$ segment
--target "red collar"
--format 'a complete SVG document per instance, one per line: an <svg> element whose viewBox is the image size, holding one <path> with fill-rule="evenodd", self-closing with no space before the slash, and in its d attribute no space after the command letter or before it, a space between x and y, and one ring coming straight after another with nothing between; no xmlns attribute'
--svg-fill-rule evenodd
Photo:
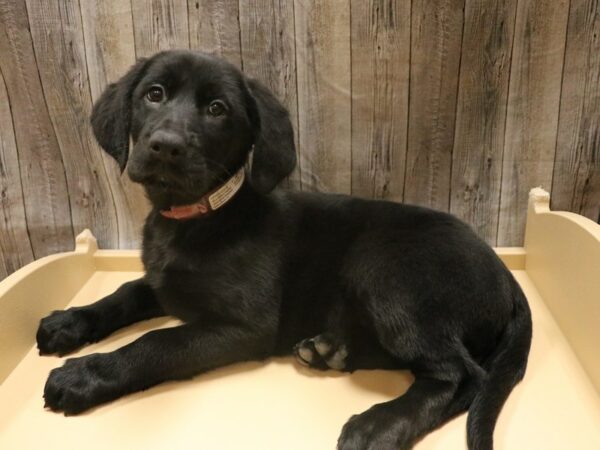
<svg viewBox="0 0 600 450"><path fill-rule="evenodd" d="M237 173L221 186L211 191L205 195L197 202L192 204L180 206L173 206L167 210L161 210L160 214L164 217L171 219L182 220L186 220L199 217L207 214L221 207L229 201L238 191L242 185L245 177L244 166Z"/></svg>

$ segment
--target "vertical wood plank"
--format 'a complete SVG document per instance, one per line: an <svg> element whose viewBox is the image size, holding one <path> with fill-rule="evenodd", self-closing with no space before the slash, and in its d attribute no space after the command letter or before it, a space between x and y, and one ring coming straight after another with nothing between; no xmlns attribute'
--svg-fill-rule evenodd
<svg viewBox="0 0 600 450"><path fill-rule="evenodd" d="M296 67L296 54L294 28L294 12L293 3L285 0L250 0L240 2L240 19L242 56L244 72L249 76L257 79L270 88L278 98L287 107L294 130L298 160L302 161L302 154L298 140L298 109ZM289 186L295 189L301 189L299 163L290 177Z"/></svg>
<svg viewBox="0 0 600 450"><path fill-rule="evenodd" d="M553 209L562 209L576 212L600 222L600 0L571 0L564 69L555 164L551 198Z"/></svg>
<svg viewBox="0 0 600 450"><path fill-rule="evenodd" d="M163 50L189 48L190 44L188 22L187 0L131 0L132 7L136 54L138 58L148 56Z"/></svg>
<svg viewBox="0 0 600 450"><path fill-rule="evenodd" d="M92 100L97 100L109 82L113 82L123 75L136 61L131 3L118 0L85 0L80 4L85 42L85 46Z"/></svg>
<svg viewBox="0 0 600 450"><path fill-rule="evenodd" d="M531 187L541 186L547 189L551 189L558 120L561 83L569 4L569 0L519 0L512 57L503 163L503 167L497 244L501 246L523 246L528 196Z"/></svg>
<svg viewBox="0 0 600 450"><path fill-rule="evenodd" d="M204 52L223 57L241 68L239 8L237 0L188 0L189 22L190 48L200 50Z"/></svg>
<svg viewBox="0 0 600 450"><path fill-rule="evenodd" d="M7 91L3 75L0 69L0 280L24 265L33 260L33 251L28 237L23 194L23 190L19 168L19 163L12 119Z"/></svg>
<svg viewBox="0 0 600 450"><path fill-rule="evenodd" d="M467 0L465 7L465 20L460 73L455 136L452 164L450 211L473 226L476 232L490 244L496 245L502 164L510 62L517 0L508 0L492 3L480 0Z"/></svg>
<svg viewBox="0 0 600 450"><path fill-rule="evenodd" d="M81 3L81 11L85 41L85 49L92 100L96 101L109 83L119 79L135 61L135 52L132 17L131 4L120 0L87 0ZM96 145L92 150L102 155L103 161L111 188L117 215L119 248L139 248L141 244L141 231L145 217L149 210L149 205L141 186L131 182L126 174L121 175L117 163Z"/></svg>
<svg viewBox="0 0 600 450"><path fill-rule="evenodd" d="M34 257L37 258L72 247L73 235L67 187L62 157L46 105L39 76L30 33L25 1L0 0L0 69L3 74L12 113L16 143L19 150L20 169L26 218Z"/></svg>
<svg viewBox="0 0 600 450"><path fill-rule="evenodd" d="M376 0L351 0L351 22L352 130L352 193L363 197L388 199L401 201L403 197L407 139L410 56L410 34L411 2L399 0L392 1Z"/></svg>
<svg viewBox="0 0 600 450"><path fill-rule="evenodd" d="M462 42L464 0L414 0L412 6L410 81L410 96L408 142L404 202L418 204L444 211L449 211L451 170L460 59Z"/></svg>
<svg viewBox="0 0 600 450"><path fill-rule="evenodd" d="M300 162L302 189L316 189L346 193L351 193L351 81L350 58L350 3L346 0L333 0L325 2L318 2L307 0L294 0L298 97L299 143L302 156Z"/></svg>
<svg viewBox="0 0 600 450"><path fill-rule="evenodd" d="M91 102L80 11L78 0L55 0L41 3L33 0L27 0L33 42L44 93L63 158L68 187L74 231L78 233L85 228L90 228L98 240L100 245L106 248L112 248L118 245L118 232L115 209L109 183L100 153L95 146L88 119L91 112Z"/></svg>

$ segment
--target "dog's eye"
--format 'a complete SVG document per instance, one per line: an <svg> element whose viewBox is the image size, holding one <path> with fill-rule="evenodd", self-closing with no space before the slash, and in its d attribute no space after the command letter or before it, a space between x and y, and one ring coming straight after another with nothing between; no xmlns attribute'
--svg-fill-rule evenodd
<svg viewBox="0 0 600 450"><path fill-rule="evenodd" d="M164 89L162 86L158 85L152 85L147 92L146 96L149 101L155 103L161 102L165 96Z"/></svg>
<svg viewBox="0 0 600 450"><path fill-rule="evenodd" d="M226 110L225 106L223 102L218 100L215 100L209 105L208 110L209 114L213 116L219 116L224 114Z"/></svg>

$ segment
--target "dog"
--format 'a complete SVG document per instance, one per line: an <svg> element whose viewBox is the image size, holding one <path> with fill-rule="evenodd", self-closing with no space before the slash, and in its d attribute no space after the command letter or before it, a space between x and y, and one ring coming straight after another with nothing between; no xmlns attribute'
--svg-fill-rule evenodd
<svg viewBox="0 0 600 450"><path fill-rule="evenodd" d="M45 407L71 415L168 380L185 379L228 364L292 354L307 367L351 372L357 369L410 369L416 380L402 397L377 405L350 419L343 428L337 444L339 450L386 450L411 448L418 439L458 414L468 411L467 433L469 450L492 449L495 422L511 390L524 377L533 328L527 300L514 278L492 250L468 226L450 214L416 206L330 194L286 191L275 187L291 173L296 163L293 130L287 111L269 90L224 60L198 52L172 49L139 61L117 82L109 85L93 107L91 123L97 141L145 191L152 207L144 225L142 257L146 275L91 305L53 312L41 321L36 336L40 353L64 355L130 324L168 314L183 320L180 326L152 331L116 351L70 359L50 373L44 389Z"/></svg>

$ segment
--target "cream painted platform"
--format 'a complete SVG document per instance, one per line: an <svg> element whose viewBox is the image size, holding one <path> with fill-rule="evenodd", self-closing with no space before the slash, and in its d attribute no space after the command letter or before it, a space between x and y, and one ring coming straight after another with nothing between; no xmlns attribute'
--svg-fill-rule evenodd
<svg viewBox="0 0 600 450"><path fill-rule="evenodd" d="M66 417L43 409L42 391L48 372L63 363L59 357L39 357L33 343L38 320L52 309L89 303L113 291L123 282L141 276L138 252L97 250L92 235L81 234L75 252L48 257L27 266L0 283L0 381L0 450L42 449L190 449L215 450L243 449L278 450L333 450L341 427L350 416L374 404L402 394L412 382L410 373L360 371L350 375L309 371L289 359L274 359L265 364L254 363L232 366L182 382L171 382L100 407L76 417ZM537 189L531 197L525 248L497 249L525 291L533 312L534 336L528 371L524 381L515 389L501 415L495 435L497 449L558 450L599 450L600 446L600 355L596 348L600 341L600 226L575 214L549 212L547 194ZM465 414L426 437L415 448L443 450L465 449ZM113 350L151 329L176 324L174 320L156 319L122 330L101 343L83 349L74 356Z"/></svg>

